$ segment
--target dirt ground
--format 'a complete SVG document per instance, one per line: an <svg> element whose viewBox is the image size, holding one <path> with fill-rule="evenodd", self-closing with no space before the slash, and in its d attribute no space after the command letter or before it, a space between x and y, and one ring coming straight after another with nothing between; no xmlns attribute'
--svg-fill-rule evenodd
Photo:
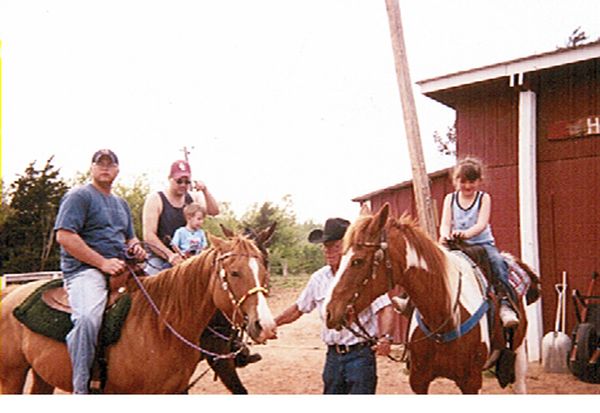
<svg viewBox="0 0 600 413"><path fill-rule="evenodd" d="M278 339L263 345L253 346L253 351L262 354L263 360L238 370L242 381L251 394L270 395L310 395L323 393L321 375L325 354L325 347L320 338L320 322L316 310L291 324L280 327L278 331ZM528 393L551 395L567 394L596 395L600 394L600 384L591 384L580 381L571 374L545 373L540 363L530 363L527 377ZM379 357L377 366L378 372L377 394L412 394L408 381L407 371L404 364L393 361L385 357ZM191 394L228 394L227 389L218 381L214 381L214 375L203 360L199 365L192 380L207 372L191 390ZM268 301L274 315L278 314L295 300L300 291L298 287L291 288L273 287ZM459 390L453 382L445 379L437 379L430 387L430 394L460 394ZM512 394L510 386L502 390L494 377L485 373L482 394ZM401 348L395 346L394 352L399 353Z"/></svg>

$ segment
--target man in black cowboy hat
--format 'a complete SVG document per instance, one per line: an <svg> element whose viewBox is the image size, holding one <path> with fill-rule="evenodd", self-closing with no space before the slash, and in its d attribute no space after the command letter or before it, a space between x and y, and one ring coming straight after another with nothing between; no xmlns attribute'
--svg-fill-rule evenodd
<svg viewBox="0 0 600 413"><path fill-rule="evenodd" d="M375 345L361 337L356 337L348 328L338 331L325 328L325 310L323 305L327 292L341 261L344 234L350 223L346 220L341 218L332 218L327 220L323 230L315 229L308 236L309 242L322 244L327 265L313 273L309 281L295 303L282 312L275 320L278 326L293 322L306 313L318 308L323 324L321 338L328 347L323 374L324 394L375 394L377 380L375 354L388 355L390 350L393 313L389 297L385 294L376 299L370 306L358 315L359 321L371 337L379 337ZM378 332L378 315L381 315L382 332ZM359 331L357 326L353 325L355 331Z"/></svg>

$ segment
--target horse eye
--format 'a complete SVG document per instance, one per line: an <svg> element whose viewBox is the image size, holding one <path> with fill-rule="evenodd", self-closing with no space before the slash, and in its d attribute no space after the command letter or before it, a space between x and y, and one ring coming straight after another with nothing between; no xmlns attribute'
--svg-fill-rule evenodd
<svg viewBox="0 0 600 413"><path fill-rule="evenodd" d="M237 271L232 271L231 273L232 277L239 277L240 275L241 274Z"/></svg>
<svg viewBox="0 0 600 413"><path fill-rule="evenodd" d="M357 266L361 265L364 261L362 258L357 258L353 260L351 264L353 266Z"/></svg>

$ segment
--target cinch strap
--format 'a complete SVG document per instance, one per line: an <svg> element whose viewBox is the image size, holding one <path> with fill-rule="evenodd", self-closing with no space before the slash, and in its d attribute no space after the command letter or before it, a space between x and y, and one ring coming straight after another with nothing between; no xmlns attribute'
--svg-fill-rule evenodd
<svg viewBox="0 0 600 413"><path fill-rule="evenodd" d="M423 321L420 314L416 308L415 310L415 316L419 327L428 337L432 338L439 343L446 343L457 339L466 334L476 326L489 308L489 299L485 299L479 308L466 322L462 324L458 330L453 330L443 334L435 334L431 333Z"/></svg>

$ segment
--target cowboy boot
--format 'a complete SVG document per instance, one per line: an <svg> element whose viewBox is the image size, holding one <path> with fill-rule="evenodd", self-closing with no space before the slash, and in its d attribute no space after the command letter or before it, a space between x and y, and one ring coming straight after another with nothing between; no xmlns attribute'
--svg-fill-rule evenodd
<svg viewBox="0 0 600 413"><path fill-rule="evenodd" d="M500 283L496 284L496 290L500 303L499 316L501 320L503 327L509 329L515 328L519 325L519 321L518 316L511 303L505 286Z"/></svg>

